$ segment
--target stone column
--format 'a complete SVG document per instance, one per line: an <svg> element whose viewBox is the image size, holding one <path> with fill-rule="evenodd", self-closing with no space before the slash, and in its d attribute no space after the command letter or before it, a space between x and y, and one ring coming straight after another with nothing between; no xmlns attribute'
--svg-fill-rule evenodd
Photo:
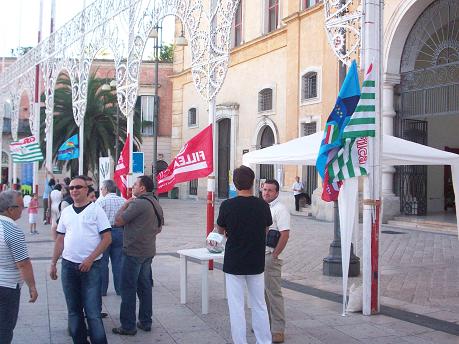
<svg viewBox="0 0 459 344"><path fill-rule="evenodd" d="M400 75L385 73L384 75L383 92L382 123L382 128L383 134L390 135L394 135L394 126L393 124L396 113L394 107L394 87L400 83ZM395 216L400 214L400 198L394 195L393 184L395 169L393 166L382 166L382 189L383 209L382 222L386 223Z"/></svg>

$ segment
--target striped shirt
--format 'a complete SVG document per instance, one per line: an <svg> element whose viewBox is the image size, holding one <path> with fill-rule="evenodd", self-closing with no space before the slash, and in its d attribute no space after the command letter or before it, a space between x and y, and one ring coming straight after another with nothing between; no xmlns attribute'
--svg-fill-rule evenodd
<svg viewBox="0 0 459 344"><path fill-rule="evenodd" d="M16 265L16 263L29 258L28 252L25 240L25 236L23 232L11 218L0 215L0 286L16 289L18 283L20 286L23 283L20 272Z"/></svg>
<svg viewBox="0 0 459 344"><path fill-rule="evenodd" d="M96 202L105 212L109 220L112 227L114 226L115 222L115 218L116 214L120 208L124 205L125 201L125 199L119 196L118 196L114 193L109 193L103 197L100 197Z"/></svg>

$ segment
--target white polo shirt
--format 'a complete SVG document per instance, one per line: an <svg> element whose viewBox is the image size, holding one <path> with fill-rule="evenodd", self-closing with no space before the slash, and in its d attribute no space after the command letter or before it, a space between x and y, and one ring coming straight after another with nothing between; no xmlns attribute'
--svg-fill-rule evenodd
<svg viewBox="0 0 459 344"><path fill-rule="evenodd" d="M90 203L83 211L77 214L74 209L74 205L69 206L62 210L61 217L58 225L57 232L65 235L64 240L64 249L62 255L63 258L74 263L81 263L92 253L99 244L101 240L101 233L111 228L110 223L105 213L101 207L94 203ZM95 259L97 260L101 258L102 254Z"/></svg>
<svg viewBox="0 0 459 344"><path fill-rule="evenodd" d="M268 204L270 207L273 223L269 228L269 230L275 230L280 231L290 230L290 214L288 208L277 198ZM266 246L266 252L269 253L273 252L275 250L273 248Z"/></svg>

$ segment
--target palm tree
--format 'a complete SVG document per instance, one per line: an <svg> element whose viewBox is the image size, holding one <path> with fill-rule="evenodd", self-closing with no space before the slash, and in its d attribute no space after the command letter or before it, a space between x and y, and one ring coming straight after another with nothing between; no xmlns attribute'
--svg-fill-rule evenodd
<svg viewBox="0 0 459 344"><path fill-rule="evenodd" d="M103 90L101 86L110 80L98 78L95 71L88 78L88 89L87 104L84 121L84 146L83 167L84 175L91 171L97 174L99 156L115 156L117 101L116 92ZM54 96L53 149L53 160L56 165L61 168L67 163L66 167L71 169L73 175L78 173L78 158L67 161L61 161L57 160L58 149L68 138L80 132L74 120L72 107L71 84L68 76L62 75L57 80ZM140 114L135 111L134 116L134 150L139 149L141 141ZM125 116L119 113L119 153L124 145L127 133L126 128L127 122ZM42 111L41 142L43 151L45 151L44 132L45 125L44 120L44 111Z"/></svg>

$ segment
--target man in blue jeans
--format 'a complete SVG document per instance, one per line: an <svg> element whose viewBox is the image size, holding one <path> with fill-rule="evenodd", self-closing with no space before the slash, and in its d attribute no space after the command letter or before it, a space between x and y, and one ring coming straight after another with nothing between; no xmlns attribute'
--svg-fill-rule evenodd
<svg viewBox="0 0 459 344"><path fill-rule="evenodd" d="M88 343L87 336L89 335L91 344L106 344L107 340L101 316L102 299L101 294L101 260L102 254L111 243L110 223L104 211L97 205L88 199L88 187L84 177L80 176L72 180L69 187L71 196L74 203L63 210L59 222L50 271L50 276L52 280L57 280L57 272L56 263L62 254L62 266L61 279L67 305L69 330L74 343ZM86 328L84 314L86 314L88 327Z"/></svg>
<svg viewBox="0 0 459 344"><path fill-rule="evenodd" d="M102 261L102 274L101 278L102 292L102 296L106 296L109 282L109 270L108 266L110 258L112 269L113 281L116 294L120 296L121 267L123 240L123 227L115 227L115 216L119 209L124 205L125 201L124 199L116 194L116 184L112 179L103 181L100 189L102 197L100 197L96 202L105 212L109 220L112 227L111 231L112 239L112 243L103 254Z"/></svg>
<svg viewBox="0 0 459 344"><path fill-rule="evenodd" d="M152 289L153 283L151 266L153 258L156 252L156 236L160 231L164 222L162 209L152 192L154 187L152 179L146 175L137 178L132 188L132 192L135 197L126 202L116 215L115 220L115 226L124 226L123 245L123 255L121 273L121 295L120 318L121 326L112 329L113 333L121 335L135 335L137 331L136 327L144 331L151 331L152 321ZM139 299L139 306L138 321L136 325L136 292Z"/></svg>

